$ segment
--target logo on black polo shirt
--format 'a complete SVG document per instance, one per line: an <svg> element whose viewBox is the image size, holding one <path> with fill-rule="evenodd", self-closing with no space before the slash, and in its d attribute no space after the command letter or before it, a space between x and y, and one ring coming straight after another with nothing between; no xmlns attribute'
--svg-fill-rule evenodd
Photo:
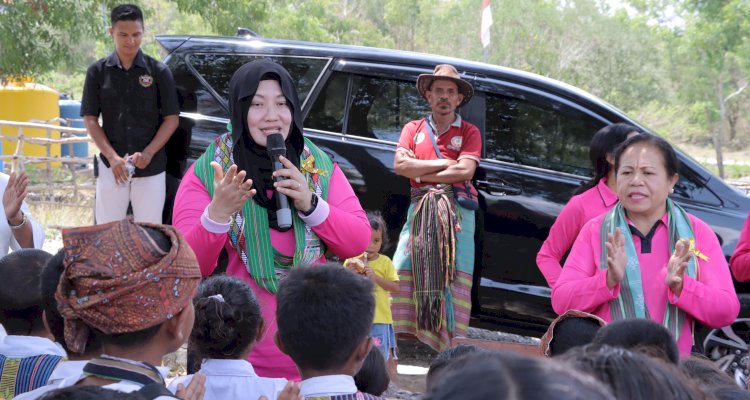
<svg viewBox="0 0 750 400"><path fill-rule="evenodd" d="M147 74L146 74L139 76L139 82L142 87L147 88L151 86L153 82L153 77Z"/></svg>

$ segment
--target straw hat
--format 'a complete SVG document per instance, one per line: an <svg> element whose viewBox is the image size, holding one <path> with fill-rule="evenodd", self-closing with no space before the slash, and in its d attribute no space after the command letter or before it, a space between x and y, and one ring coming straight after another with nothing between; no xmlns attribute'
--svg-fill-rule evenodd
<svg viewBox="0 0 750 400"><path fill-rule="evenodd" d="M416 85L420 94L426 99L425 92L430 89L433 81L437 79L443 79L452 81L456 83L459 91L464 97L463 101L459 104L458 108L469 102L473 95L473 87L466 81L461 79L458 72L454 66L447 64L441 64L436 66L432 74L422 74L418 76Z"/></svg>

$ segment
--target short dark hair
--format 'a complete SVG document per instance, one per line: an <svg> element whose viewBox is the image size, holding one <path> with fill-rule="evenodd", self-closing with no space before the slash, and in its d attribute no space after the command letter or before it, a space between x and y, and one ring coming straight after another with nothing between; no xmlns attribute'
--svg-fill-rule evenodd
<svg viewBox="0 0 750 400"><path fill-rule="evenodd" d="M258 330L262 326L263 320L259 304L254 293L248 284L237 278L226 276L215 276L207 279L201 283L195 296L193 302L195 306L195 320L190 339L192 347L201 358L224 359L239 359L247 349L249 345L258 339ZM219 295L221 299L214 297Z"/></svg>
<svg viewBox="0 0 750 400"><path fill-rule="evenodd" d="M286 352L300 369L327 370L342 366L369 334L374 316L374 306L373 285L370 280L351 271L336 263L327 263L321 265L303 266L293 269L281 283L277 295L277 306L276 315L279 338Z"/></svg>
<svg viewBox="0 0 750 400"><path fill-rule="evenodd" d="M379 211L367 211L366 214L369 223L373 231L381 230L382 234L381 250L387 247L389 243L388 234L388 228L382 215Z"/></svg>
<svg viewBox="0 0 750 400"><path fill-rule="evenodd" d="M155 336L163 324L163 322L153 326L138 331L112 334L106 334L94 328L90 329L96 333L98 339L104 344L112 344L121 347L129 347L136 346L148 341ZM154 242L163 252L167 253L171 250L172 244L170 239L166 234L159 230L146 226L141 226L149 235Z"/></svg>
<svg viewBox="0 0 750 400"><path fill-rule="evenodd" d="M716 364L703 356L698 356L694 355L686 359L681 360L679 366L681 371L692 380L698 383L700 387L707 388L722 385L734 386L735 382L727 373L718 368Z"/></svg>
<svg viewBox="0 0 750 400"><path fill-rule="evenodd" d="M114 26L117 22L122 21L135 21L140 22L143 26L143 14L140 8L133 4L122 4L113 8L110 15L110 20L111 26Z"/></svg>
<svg viewBox="0 0 750 400"><path fill-rule="evenodd" d="M615 321L600 329L593 338L593 343L623 348L658 358L675 365L679 365L680 355L678 346L675 339L666 327L650 319L639 318Z"/></svg>
<svg viewBox="0 0 750 400"><path fill-rule="evenodd" d="M36 249L22 249L10 253L0 259L0 306L0 321L9 335L27 335L36 330L44 329L42 314L42 300L40 290L40 276L43 266L52 255L42 250Z"/></svg>
<svg viewBox="0 0 750 400"><path fill-rule="evenodd" d="M64 320L58 310L57 303L55 296L61 276L64 270L64 261L65 257L64 250L61 249L47 261L41 272L40 281L40 290L42 302L42 307L45 314L49 329L55 341L61 344L64 350L69 354L73 353L67 346L64 336ZM86 346L86 352L101 350L101 344L93 331L90 331Z"/></svg>
<svg viewBox="0 0 750 400"><path fill-rule="evenodd" d="M616 148L614 156L615 160L615 171L619 171L621 155L629 148L637 144L647 144L652 146L658 150L661 154L664 162L664 166L669 177L676 175L678 173L680 166L679 160L673 147L664 139L655 135L647 133L641 133L628 139Z"/></svg>
<svg viewBox="0 0 750 400"><path fill-rule="evenodd" d="M585 345L591 343L601 327L598 321L592 318L580 317L569 317L556 323L553 330L553 335L549 345L550 355L554 357L562 354L572 348Z"/></svg>
<svg viewBox="0 0 750 400"><path fill-rule="evenodd" d="M589 156L591 164L594 170L594 177L589 181L576 190L575 194L581 193L597 185L599 181L607 176L610 170L610 165L607 156L610 155L614 156L616 148L627 139L628 134L633 132L640 133L640 129L631 125L623 123L617 123L608 125L596 132L592 138L589 148Z"/></svg>
<svg viewBox="0 0 750 400"><path fill-rule="evenodd" d="M603 383L609 386L616 399L698 399L705 398L704 394L697 385L682 374L675 365L668 364L658 359L624 349L605 345L592 344L572 349L560 357L572 367L593 376Z"/></svg>
<svg viewBox="0 0 750 400"><path fill-rule="evenodd" d="M386 367L385 359L380 351L377 347L372 347L364 361L362 366L354 377L354 381L358 391L370 394L374 396L381 396L388 388L390 381Z"/></svg>
<svg viewBox="0 0 750 400"><path fill-rule="evenodd" d="M462 344L455 347L449 348L437 355L432 361L430 365L425 379L426 381L427 391L431 387L436 376L454 360L465 355L484 352L485 350L479 346L473 345Z"/></svg>
<svg viewBox="0 0 750 400"><path fill-rule="evenodd" d="M578 372L549 359L530 357L506 351L486 351L478 353L467 354L458 358L439 374L440 379L428 389L425 400L463 399L468 400L501 399L525 399L534 400L551 398L565 400L608 400L613 398L603 385L591 377Z"/></svg>

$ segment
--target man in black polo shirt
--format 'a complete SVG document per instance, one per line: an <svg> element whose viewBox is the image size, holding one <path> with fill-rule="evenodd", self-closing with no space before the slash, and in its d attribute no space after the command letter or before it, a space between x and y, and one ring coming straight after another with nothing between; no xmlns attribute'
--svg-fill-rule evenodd
<svg viewBox="0 0 750 400"><path fill-rule="evenodd" d="M115 7L111 13L111 25L109 32L115 42L115 50L111 55L96 62L88 68L82 99L81 113L89 134L101 152L97 162L98 174L96 192L96 222L100 224L124 219L130 202L136 222L161 223L166 192L165 181L166 155L163 147L178 126L179 107L175 85L170 71L164 64L144 54L140 48L144 29L142 12L137 6L126 4ZM101 113L102 125L98 124Z"/></svg>

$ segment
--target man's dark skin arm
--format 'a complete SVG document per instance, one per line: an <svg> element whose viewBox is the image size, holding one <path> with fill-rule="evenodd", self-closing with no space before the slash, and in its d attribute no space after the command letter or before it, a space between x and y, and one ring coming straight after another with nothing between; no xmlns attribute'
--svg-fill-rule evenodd
<svg viewBox="0 0 750 400"><path fill-rule="evenodd" d="M90 136L93 140L97 147L108 161L116 181L119 184L127 182L129 177L125 166L126 160L118 155L112 146L98 120L98 116L86 115L83 117L85 126Z"/></svg>
<svg viewBox="0 0 750 400"><path fill-rule="evenodd" d="M437 173L457 164L455 160L446 159L426 160L420 160L414 157L414 153L409 150L402 148L398 148L394 160L394 172L398 175L413 179L427 175Z"/></svg>
<svg viewBox="0 0 750 400"><path fill-rule="evenodd" d="M179 118L178 114L165 116L163 121L158 130L155 136L146 148L140 152L137 152L132 155L135 166L140 169L146 168L150 163L155 153L161 150L170 138L178 126L179 122Z"/></svg>

